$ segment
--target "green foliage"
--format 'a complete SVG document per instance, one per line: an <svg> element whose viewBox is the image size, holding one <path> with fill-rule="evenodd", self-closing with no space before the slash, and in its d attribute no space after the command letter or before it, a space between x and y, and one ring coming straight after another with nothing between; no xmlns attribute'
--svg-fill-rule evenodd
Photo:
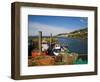
<svg viewBox="0 0 100 82"><path fill-rule="evenodd" d="M88 31L88 29L86 28L77 30L74 31L69 33L64 33L56 35L59 37L65 37L74 38L83 39L87 39Z"/></svg>
<svg viewBox="0 0 100 82"><path fill-rule="evenodd" d="M87 39L88 31L87 33L87 28L83 29L82 29L69 33L68 36L70 38L76 38L83 39Z"/></svg>
<svg viewBox="0 0 100 82"><path fill-rule="evenodd" d="M50 38L48 37L43 37L42 40L44 40L48 42L50 42ZM32 38L32 42L38 42L38 38ZM57 40L57 38L52 38L52 42L56 42Z"/></svg>
<svg viewBox="0 0 100 82"><path fill-rule="evenodd" d="M33 61L32 64L32 66L37 66L36 62Z"/></svg>
<svg viewBox="0 0 100 82"><path fill-rule="evenodd" d="M81 58L75 61L73 61L73 64L87 64L87 61L83 61Z"/></svg>
<svg viewBox="0 0 100 82"><path fill-rule="evenodd" d="M55 62L55 65L66 65L66 62L62 62L64 61L60 62Z"/></svg>

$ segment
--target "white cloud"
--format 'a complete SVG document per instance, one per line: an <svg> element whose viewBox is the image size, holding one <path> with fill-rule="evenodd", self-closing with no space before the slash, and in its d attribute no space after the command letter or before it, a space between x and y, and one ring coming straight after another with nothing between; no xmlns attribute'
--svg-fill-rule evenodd
<svg viewBox="0 0 100 82"><path fill-rule="evenodd" d="M58 27L48 25L44 24L42 24L35 22L30 22L29 25L29 36L31 36L38 35L38 31L42 31L43 35L45 36L49 36L51 32L54 36L55 35L61 33L67 33L73 30L69 29L71 28Z"/></svg>

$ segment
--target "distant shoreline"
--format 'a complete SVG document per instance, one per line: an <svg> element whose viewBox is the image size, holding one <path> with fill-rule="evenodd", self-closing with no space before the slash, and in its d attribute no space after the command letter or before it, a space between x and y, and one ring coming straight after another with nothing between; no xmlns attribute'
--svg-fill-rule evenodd
<svg viewBox="0 0 100 82"><path fill-rule="evenodd" d="M56 37L59 38L66 38L77 39L84 40L88 40L88 38L80 38L72 37L68 37L62 36L64 37Z"/></svg>

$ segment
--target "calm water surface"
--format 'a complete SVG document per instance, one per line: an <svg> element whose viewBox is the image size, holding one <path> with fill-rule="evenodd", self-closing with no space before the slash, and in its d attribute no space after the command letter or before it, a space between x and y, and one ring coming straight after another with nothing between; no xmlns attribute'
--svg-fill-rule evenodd
<svg viewBox="0 0 100 82"><path fill-rule="evenodd" d="M72 52L78 53L81 54L87 54L88 51L87 50L88 47L87 40L78 39L72 38L60 38L62 37L58 38L58 42L63 46L68 46L69 50Z"/></svg>

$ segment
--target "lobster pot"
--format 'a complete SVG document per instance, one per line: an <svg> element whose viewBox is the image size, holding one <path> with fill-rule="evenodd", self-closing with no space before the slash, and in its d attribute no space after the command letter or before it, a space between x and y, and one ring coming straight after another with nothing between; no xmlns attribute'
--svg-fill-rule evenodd
<svg viewBox="0 0 100 82"><path fill-rule="evenodd" d="M62 57L62 62L65 62L67 64L73 64L74 61L77 60L78 56L78 54L73 53L75 54L71 53L73 54L65 53L67 54L63 54Z"/></svg>

